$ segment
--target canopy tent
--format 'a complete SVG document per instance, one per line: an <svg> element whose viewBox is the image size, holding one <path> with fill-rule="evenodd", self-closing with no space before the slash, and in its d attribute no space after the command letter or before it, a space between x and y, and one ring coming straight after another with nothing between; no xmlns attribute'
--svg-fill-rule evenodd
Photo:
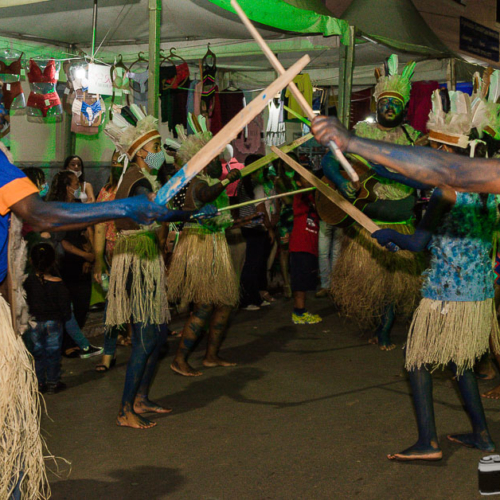
<svg viewBox="0 0 500 500"><path fill-rule="evenodd" d="M36 39L56 45L71 46L88 49L92 38L92 0L52 0L33 4L0 8L0 35L9 38L23 38ZM183 1L162 1L160 41L165 42L216 38L235 39L248 39L248 33L236 15L229 12L229 0L181 0ZM285 36L285 32L294 33L321 33L327 36L336 35L345 36L348 30L347 22L332 17L319 0L240 0L241 5L258 27L265 38L277 38ZM149 43L148 19L148 0L98 0L98 39L104 37L106 45L137 45Z"/></svg>
<svg viewBox="0 0 500 500"><path fill-rule="evenodd" d="M411 0L378 0L374 2L370 0L353 0L344 12L341 17L357 28L364 37L378 42L386 46L394 49L424 56L439 57L451 56L452 53L427 24Z"/></svg>

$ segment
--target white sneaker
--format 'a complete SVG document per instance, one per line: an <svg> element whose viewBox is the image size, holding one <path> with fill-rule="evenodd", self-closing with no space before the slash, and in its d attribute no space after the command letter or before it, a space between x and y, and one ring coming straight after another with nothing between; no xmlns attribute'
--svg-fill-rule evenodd
<svg viewBox="0 0 500 500"><path fill-rule="evenodd" d="M247 306L242 308L242 310L251 311L255 311L260 310L260 307L256 305L252 304L251 304Z"/></svg>
<svg viewBox="0 0 500 500"><path fill-rule="evenodd" d="M262 307L268 306L272 304L268 301L264 300L260 305Z"/></svg>

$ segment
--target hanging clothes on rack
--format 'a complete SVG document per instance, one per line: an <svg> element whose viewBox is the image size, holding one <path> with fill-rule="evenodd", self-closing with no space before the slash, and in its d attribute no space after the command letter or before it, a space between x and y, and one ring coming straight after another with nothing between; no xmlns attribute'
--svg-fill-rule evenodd
<svg viewBox="0 0 500 500"><path fill-rule="evenodd" d="M231 89L228 87L220 93L221 121L222 126L224 126L237 114L245 107L245 97L243 92L239 88Z"/></svg>
<svg viewBox="0 0 500 500"><path fill-rule="evenodd" d="M72 132L86 135L95 135L99 132L99 127L103 122L105 115L105 106L104 101L100 98L99 94L91 94L82 88L75 91L75 98L72 107L72 115L71 130Z"/></svg>
<svg viewBox="0 0 500 500"><path fill-rule="evenodd" d="M312 101L313 89L309 74L305 73L296 76L293 81L297 86L311 107L312 107ZM300 115L307 118L307 116L293 96L288 88L287 89L285 94L288 99L288 107ZM286 117L290 120L296 117L289 112L288 112Z"/></svg>
<svg viewBox="0 0 500 500"><path fill-rule="evenodd" d="M0 75L5 75L5 78L0 77L3 82L2 91L2 99L1 101L8 115L15 101L17 110L25 107L25 101L20 79L22 64L24 53L20 52L7 50L8 51L2 53L2 58L0 58ZM17 57L13 61L11 57Z"/></svg>
<svg viewBox="0 0 500 500"><path fill-rule="evenodd" d="M285 124L283 117L283 108L284 104L281 99L275 98L268 103L268 122L266 130L266 144L269 146L280 146L286 141Z"/></svg>
<svg viewBox="0 0 500 500"><path fill-rule="evenodd" d="M45 118L50 115L52 117L58 116L62 114L62 105L59 96L55 90L56 85L58 81L58 75L61 64L52 58L48 60L40 60L30 59L28 65L26 73L31 89L27 102L28 112L28 116L35 117L41 116Z"/></svg>

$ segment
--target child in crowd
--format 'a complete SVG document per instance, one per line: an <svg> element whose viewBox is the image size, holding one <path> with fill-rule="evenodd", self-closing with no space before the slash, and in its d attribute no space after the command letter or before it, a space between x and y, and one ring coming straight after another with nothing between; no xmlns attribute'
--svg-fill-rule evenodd
<svg viewBox="0 0 500 500"><path fill-rule="evenodd" d="M294 221L289 243L291 284L294 306L292 317L294 324L315 324L321 322L322 318L318 315L309 313L306 309L306 291L316 291L318 276L318 247L319 217L316 210L314 192L306 192L294 196L293 205ZM297 182L299 189L312 186L301 176Z"/></svg>
<svg viewBox="0 0 500 500"><path fill-rule="evenodd" d="M30 256L32 271L24 283L30 314L35 318L35 324L25 333L25 341L28 349L35 359L35 369L38 380L40 392L44 393L53 394L65 389L66 385L60 381L60 367L63 329L63 324L71 318L71 305L68 291L61 278L54 276L55 254L54 248L49 243L39 243L32 248Z"/></svg>

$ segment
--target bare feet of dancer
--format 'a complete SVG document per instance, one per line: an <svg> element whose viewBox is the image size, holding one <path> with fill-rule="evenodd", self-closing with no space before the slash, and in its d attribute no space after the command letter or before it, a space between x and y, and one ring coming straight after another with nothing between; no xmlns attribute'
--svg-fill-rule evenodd
<svg viewBox="0 0 500 500"><path fill-rule="evenodd" d="M126 410L122 408L119 413L115 423L119 426L128 427L138 429L148 429L153 427L157 425L157 423L140 416L131 410Z"/></svg>
<svg viewBox="0 0 500 500"><path fill-rule="evenodd" d="M236 364L238 363L228 361L223 359L218 356L206 356L203 360L203 365L206 367L218 367L216 366L225 367L230 367L238 365Z"/></svg>
<svg viewBox="0 0 500 500"><path fill-rule="evenodd" d="M183 376L194 377L201 376L202 372L195 370L183 359L178 359L176 357L170 366L171 370L178 374Z"/></svg>
<svg viewBox="0 0 500 500"><path fill-rule="evenodd" d="M139 415L146 413L158 413L162 414L169 413L173 410L170 408L165 408L160 405L149 400L147 396L143 395L137 395L134 404L134 412Z"/></svg>
<svg viewBox="0 0 500 500"><path fill-rule="evenodd" d="M499 385L494 388L482 394L482 397L492 399L496 399L496 400L500 399L500 385Z"/></svg>
<svg viewBox="0 0 500 500"><path fill-rule="evenodd" d="M488 432L478 435L473 433L465 434L460 434L448 435L447 438L451 441L462 445L471 448L476 448L485 451L491 452L495 451L495 445L489 436Z"/></svg>
<svg viewBox="0 0 500 500"><path fill-rule="evenodd" d="M396 345L390 342L383 341L381 342L377 336L376 336L369 339L369 343L373 345L379 345L380 350L386 351L390 351L396 348Z"/></svg>
<svg viewBox="0 0 500 500"><path fill-rule="evenodd" d="M442 460L442 452L437 442L431 442L430 446L417 444L399 453L387 455L388 460L401 461L412 461L416 460L433 461Z"/></svg>

